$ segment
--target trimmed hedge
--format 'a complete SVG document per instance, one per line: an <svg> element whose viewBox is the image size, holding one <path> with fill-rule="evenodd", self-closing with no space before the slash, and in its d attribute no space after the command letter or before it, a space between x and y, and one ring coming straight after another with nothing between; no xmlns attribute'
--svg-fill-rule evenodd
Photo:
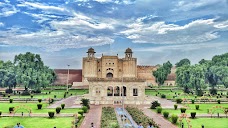
<svg viewBox="0 0 228 128"><path fill-rule="evenodd" d="M83 106L82 109L84 112L85 113L87 113L88 109L86 106Z"/></svg>
<svg viewBox="0 0 228 128"><path fill-rule="evenodd" d="M196 110L199 110L199 105L195 105Z"/></svg>
<svg viewBox="0 0 228 128"><path fill-rule="evenodd" d="M162 112L162 108L161 107L157 107L157 109L156 107L157 113L161 113Z"/></svg>
<svg viewBox="0 0 228 128"><path fill-rule="evenodd" d="M165 111L164 113L163 111L163 116L166 118L168 118L169 114L169 112Z"/></svg>
<svg viewBox="0 0 228 128"><path fill-rule="evenodd" d="M37 108L40 109L42 109L42 104L37 104Z"/></svg>
<svg viewBox="0 0 228 128"><path fill-rule="evenodd" d="M181 113L185 113L186 112L186 108L180 108L181 112Z"/></svg>
<svg viewBox="0 0 228 128"><path fill-rule="evenodd" d="M64 109L65 105L66 104L61 104L61 108Z"/></svg>
<svg viewBox="0 0 228 128"><path fill-rule="evenodd" d="M192 104L194 104L195 100L193 99L191 100Z"/></svg>
<svg viewBox="0 0 228 128"><path fill-rule="evenodd" d="M178 106L176 103L174 106L175 111L176 109L177 111Z"/></svg>
<svg viewBox="0 0 228 128"><path fill-rule="evenodd" d="M41 103L42 99L38 99L38 102Z"/></svg>
<svg viewBox="0 0 228 128"><path fill-rule="evenodd" d="M56 107L56 113L59 114L61 110L61 107Z"/></svg>
<svg viewBox="0 0 228 128"><path fill-rule="evenodd" d="M13 103L13 99L9 99L9 103Z"/></svg>
<svg viewBox="0 0 228 128"><path fill-rule="evenodd" d="M158 101L155 101L151 103L151 107L149 108L154 109L156 109L156 107L160 106L160 102L159 104Z"/></svg>
<svg viewBox="0 0 228 128"><path fill-rule="evenodd" d="M83 110L79 110L78 113L78 114L83 115L84 111Z"/></svg>
<svg viewBox="0 0 228 128"><path fill-rule="evenodd" d="M196 112L191 112L191 118L194 119L196 115Z"/></svg>
<svg viewBox="0 0 228 128"><path fill-rule="evenodd" d="M9 111L10 113L14 111L14 107L9 107Z"/></svg>
<svg viewBox="0 0 228 128"><path fill-rule="evenodd" d="M173 114L171 117L172 123L175 124L177 123L178 117L178 116Z"/></svg>
<svg viewBox="0 0 228 128"><path fill-rule="evenodd" d="M181 99L176 99L176 103L179 104L181 104L183 100Z"/></svg>
<svg viewBox="0 0 228 128"><path fill-rule="evenodd" d="M48 112L49 117L52 118L54 117L55 112Z"/></svg>

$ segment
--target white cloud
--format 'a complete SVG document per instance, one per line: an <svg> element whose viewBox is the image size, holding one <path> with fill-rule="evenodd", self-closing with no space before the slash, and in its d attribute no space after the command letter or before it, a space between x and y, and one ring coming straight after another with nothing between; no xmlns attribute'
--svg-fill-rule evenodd
<svg viewBox="0 0 228 128"><path fill-rule="evenodd" d="M0 16L7 17L12 15L20 11L19 9L18 9L14 6L8 3L1 3L0 1L0 7L2 7L2 9L0 11Z"/></svg>
<svg viewBox="0 0 228 128"><path fill-rule="evenodd" d="M222 31L217 28L220 27L226 27L226 22L224 23L215 22L214 19L208 19L206 20L198 20L192 21L192 22L182 26L174 24L168 24L164 22L146 23L140 22L142 21L137 21L133 23L128 25L128 29L125 30L120 32L122 34L136 43L142 43L173 44L177 44L196 43L200 43L208 41L215 39L219 37L219 35L216 31Z"/></svg>
<svg viewBox="0 0 228 128"><path fill-rule="evenodd" d="M4 23L0 22L0 27L3 27L4 25Z"/></svg>

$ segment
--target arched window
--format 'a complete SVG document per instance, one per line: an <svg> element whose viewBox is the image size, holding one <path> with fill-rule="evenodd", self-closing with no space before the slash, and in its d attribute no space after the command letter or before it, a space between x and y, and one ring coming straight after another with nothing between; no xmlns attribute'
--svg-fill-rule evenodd
<svg viewBox="0 0 228 128"><path fill-rule="evenodd" d="M107 73L106 77L108 78L112 78L113 76L113 74L109 72L110 73Z"/></svg>

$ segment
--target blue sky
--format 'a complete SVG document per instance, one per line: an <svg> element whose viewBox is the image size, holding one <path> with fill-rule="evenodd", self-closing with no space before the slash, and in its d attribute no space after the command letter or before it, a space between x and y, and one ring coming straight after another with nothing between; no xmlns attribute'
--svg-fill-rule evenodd
<svg viewBox="0 0 228 128"><path fill-rule="evenodd" d="M102 54L107 55L114 55L118 54L120 57L124 57L124 50L129 47L134 51L133 56L138 58L138 65L152 65L161 64L169 60L174 64L181 59L186 58L190 59L192 63L196 63L203 58L208 59L217 54L222 54L228 51L228 0L1 0L0 5L0 60L12 60L16 54L30 52L40 54L45 64L53 68L67 68L68 63L71 68L81 69L82 57L87 56L86 52L88 48L93 47L97 53L95 57L100 57Z"/></svg>

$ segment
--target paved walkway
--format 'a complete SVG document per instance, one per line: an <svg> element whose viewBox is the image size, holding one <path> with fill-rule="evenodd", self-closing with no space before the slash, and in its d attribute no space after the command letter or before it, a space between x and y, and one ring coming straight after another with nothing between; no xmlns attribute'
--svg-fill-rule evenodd
<svg viewBox="0 0 228 128"><path fill-rule="evenodd" d="M28 113L24 113L23 116L24 117L30 117L28 116L33 117L49 117L48 113L33 113L29 115ZM73 117L74 114L70 113L59 113L61 114L56 114L53 116L58 117ZM21 113L11 114L4 113L0 116L5 117L11 117L15 116L18 117L22 117Z"/></svg>
<svg viewBox="0 0 228 128"><path fill-rule="evenodd" d="M92 121L94 124L95 128L100 128L101 117L102 111L102 106L100 105L91 105L90 108L89 112L87 113L80 127L81 128L90 128Z"/></svg>
<svg viewBox="0 0 228 128"><path fill-rule="evenodd" d="M61 104L65 104L65 108L81 108L81 105L77 104L75 104L75 102L77 98L77 96L71 96L69 97L64 99L56 102L53 104L52 104L46 108L52 108L61 107Z"/></svg>
<svg viewBox="0 0 228 128"><path fill-rule="evenodd" d="M147 108L143 107L142 109L145 115L146 115L151 118L159 125L160 125L161 128L178 128L178 127L172 124L172 123L165 119L163 117L161 114L158 114L154 112Z"/></svg>
<svg viewBox="0 0 228 128"><path fill-rule="evenodd" d="M170 101L172 100L169 100L155 96L153 96L154 100L158 100L161 104L162 108L174 108L174 104L175 104L177 103ZM178 107L180 107L182 106L178 104Z"/></svg>

